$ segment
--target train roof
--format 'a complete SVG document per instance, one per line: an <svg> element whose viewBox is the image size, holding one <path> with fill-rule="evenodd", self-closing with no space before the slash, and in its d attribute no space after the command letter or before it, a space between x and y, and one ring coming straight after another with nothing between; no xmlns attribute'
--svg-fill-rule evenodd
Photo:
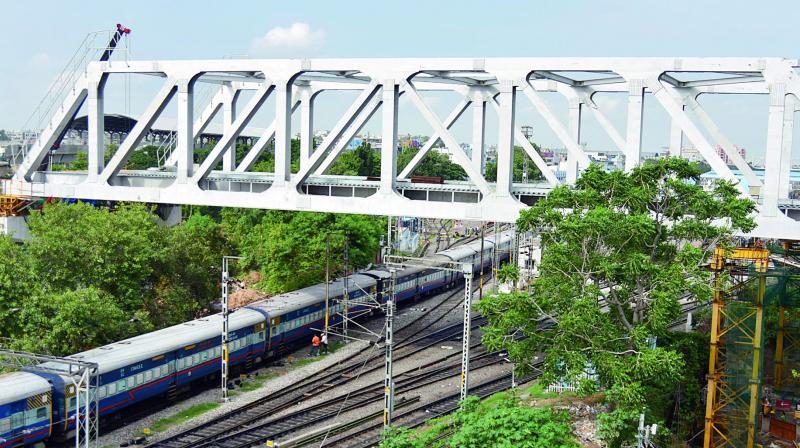
<svg viewBox="0 0 800 448"><path fill-rule="evenodd" d="M255 308L262 309L273 315L283 314L289 312L301 309L324 301L325 295L325 282L297 290L277 295L264 300L255 302L249 305L250 308ZM351 293L360 290L367 290L377 284L376 279L372 276L361 273L356 273L348 277L348 289ZM334 297L341 296L344 288L344 278L338 278L330 282L329 287L329 297Z"/></svg>
<svg viewBox="0 0 800 448"><path fill-rule="evenodd" d="M222 327L222 314L216 314L200 319L194 320L96 348L70 356L69 358L90 362L97 363L101 374L195 343L221 335ZM231 313L229 319L231 330L236 330L262 322L265 316L254 310L243 308ZM58 368L57 363L49 363L53 368Z"/></svg>
<svg viewBox="0 0 800 448"><path fill-rule="evenodd" d="M12 373L0 374L0 404L4 404L21 400L39 394L43 394L49 392L51 388L50 383L44 378L32 373L24 372L14 372Z"/></svg>

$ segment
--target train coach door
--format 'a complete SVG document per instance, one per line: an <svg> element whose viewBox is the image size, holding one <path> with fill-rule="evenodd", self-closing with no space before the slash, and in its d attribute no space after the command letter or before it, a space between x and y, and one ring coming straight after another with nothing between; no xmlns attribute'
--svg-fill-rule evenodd
<svg viewBox="0 0 800 448"><path fill-rule="evenodd" d="M281 316L277 316L270 319L269 336L267 346L267 351L270 352L275 348L282 346L283 333L281 330Z"/></svg>

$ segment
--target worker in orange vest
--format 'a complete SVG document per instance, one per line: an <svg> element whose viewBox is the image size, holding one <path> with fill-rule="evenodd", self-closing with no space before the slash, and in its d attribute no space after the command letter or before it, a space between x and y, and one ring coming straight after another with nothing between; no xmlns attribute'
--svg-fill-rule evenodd
<svg viewBox="0 0 800 448"><path fill-rule="evenodd" d="M319 356L320 339L318 335L315 334L312 339L312 346L310 356Z"/></svg>

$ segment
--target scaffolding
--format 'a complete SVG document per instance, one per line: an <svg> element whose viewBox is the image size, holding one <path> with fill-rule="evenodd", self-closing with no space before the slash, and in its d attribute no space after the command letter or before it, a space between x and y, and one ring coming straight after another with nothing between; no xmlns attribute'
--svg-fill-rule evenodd
<svg viewBox="0 0 800 448"><path fill-rule="evenodd" d="M800 316L796 315L800 297L800 272L795 265L777 261L767 249L758 247L729 249L717 248L710 264L714 283L711 316L709 365L707 381L704 447L755 447L759 441L763 393L766 386L772 386L775 391L797 392L797 383L791 372L791 366L797 366L800 359L800 346L797 336L800 329ZM775 337L774 370L765 371L765 341Z"/></svg>

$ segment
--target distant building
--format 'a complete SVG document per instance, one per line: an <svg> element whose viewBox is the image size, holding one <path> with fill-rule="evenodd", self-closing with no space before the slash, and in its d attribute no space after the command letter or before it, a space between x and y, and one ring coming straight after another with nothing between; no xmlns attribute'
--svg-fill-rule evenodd
<svg viewBox="0 0 800 448"><path fill-rule="evenodd" d="M700 153L696 148L692 147L681 147L680 157L691 162L699 162L704 160Z"/></svg>
<svg viewBox="0 0 800 448"><path fill-rule="evenodd" d="M727 164L730 165L734 163L732 161L724 149L720 145L716 145L715 149L720 158ZM746 160L746 149L734 144L734 148L742 158Z"/></svg>

